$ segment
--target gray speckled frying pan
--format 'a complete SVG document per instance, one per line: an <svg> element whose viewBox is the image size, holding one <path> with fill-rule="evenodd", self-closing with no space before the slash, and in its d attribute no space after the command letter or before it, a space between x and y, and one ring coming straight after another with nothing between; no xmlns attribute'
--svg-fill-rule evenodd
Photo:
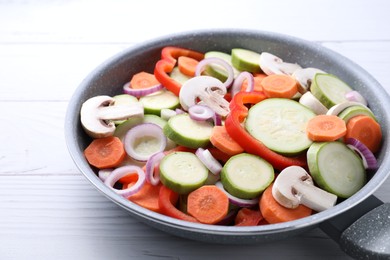
<svg viewBox="0 0 390 260"><path fill-rule="evenodd" d="M65 124L65 134L69 151L76 165L91 183L108 198L128 211L131 215L153 227L181 237L197 240L218 243L257 243L278 240L296 235L318 226L338 242L344 251L357 258L390 258L390 204L385 204L371 194L388 178L390 170L389 141L390 125L390 116L386 109L390 101L389 96L376 80L355 63L340 55L317 44L292 37L269 32L225 29L187 32L168 36L146 42L126 50L108 60L90 73L77 89L69 103ZM299 220L278 224L249 227L219 226L186 222L155 213L138 206L119 196L101 182L83 156L83 151L90 141L80 125L79 111L83 102L90 97L103 94L112 96L121 92L123 84L129 80L129 76L142 70L153 72L154 65L159 58L161 49L168 44L193 49L199 51L217 50L229 53L232 48L240 47L260 52L266 51L274 54L289 62L297 62L303 67L315 67L336 75L360 92L368 101L370 107L381 123L383 134L383 145L377 157L381 167L374 173L369 173L370 177L369 181L359 192L330 209Z"/></svg>

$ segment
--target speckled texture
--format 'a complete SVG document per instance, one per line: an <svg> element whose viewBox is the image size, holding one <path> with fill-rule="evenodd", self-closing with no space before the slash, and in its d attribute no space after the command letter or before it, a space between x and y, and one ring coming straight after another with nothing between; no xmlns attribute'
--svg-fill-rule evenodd
<svg viewBox="0 0 390 260"><path fill-rule="evenodd" d="M69 102L65 125L65 135L68 148L75 163L80 170L93 185L108 198L125 209L134 217L156 228L181 237L216 243L230 243L241 244L265 242L282 239L299 234L350 209L363 201L374 192L390 174L390 161L387 137L390 133L390 114L386 113L390 98L378 82L359 66L342 56L317 44L289 36L264 31L232 30L210 30L184 33L158 38L126 50L113 57L92 71L80 85ZM120 92L123 85L133 73L143 70L153 71L154 64L160 57L161 48L168 45L174 45L194 49L199 51L216 50L228 52L235 47L247 48L258 52L267 51L279 56L289 62L296 62L305 67L316 67L337 75L357 90L362 92L370 104L373 111L381 122L383 129L384 142L378 158L380 166L371 179L360 191L350 198L330 209L303 219L278 224L248 227L230 227L214 225L207 225L182 221L155 213L134 204L116 194L101 182L96 175L96 171L89 166L83 155L83 150L90 141L82 129L79 118L79 113L81 105L85 100L95 95L104 94L112 95Z"/></svg>
<svg viewBox="0 0 390 260"><path fill-rule="evenodd" d="M387 203L380 206L366 214L344 231L340 239L340 245L342 249L350 255L358 259L390 259L390 203Z"/></svg>

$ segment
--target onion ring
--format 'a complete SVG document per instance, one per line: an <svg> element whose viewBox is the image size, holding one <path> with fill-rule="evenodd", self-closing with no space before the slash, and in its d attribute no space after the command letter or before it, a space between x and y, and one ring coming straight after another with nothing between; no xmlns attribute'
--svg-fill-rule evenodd
<svg viewBox="0 0 390 260"><path fill-rule="evenodd" d="M359 154L363 161L363 166L364 164L365 169L376 169L378 168L378 164L374 154L367 148L368 147L358 140L354 138L348 138L346 141L347 146Z"/></svg>
<svg viewBox="0 0 390 260"><path fill-rule="evenodd" d="M234 96L236 94L241 91L241 87L244 81L247 80L247 87L245 91L248 92L252 92L254 88L254 78L252 74L246 71L244 71L240 73L234 80L231 91L232 96Z"/></svg>
<svg viewBox="0 0 390 260"><path fill-rule="evenodd" d="M159 152L152 155L147 162L145 168L146 166L145 172L147 181L154 186L158 185L160 183L159 170L158 168L156 176L154 173L155 166L160 163L160 162L165 155L163 152Z"/></svg>
<svg viewBox="0 0 390 260"><path fill-rule="evenodd" d="M128 166L123 166L115 169L111 173L106 179L103 183L113 190L118 194L126 198L127 198L136 193L141 189L144 184L146 180L146 177L144 172L140 167L132 165L126 165ZM134 173L138 174L138 179L136 183L132 186L129 188L120 190L113 187L118 180L123 177L129 174L130 173Z"/></svg>
<svg viewBox="0 0 390 260"><path fill-rule="evenodd" d="M258 204L259 200L259 198L249 199L244 199L238 198L232 195L225 190L221 182L220 181L215 184L215 185L227 194L230 203L240 207L251 207Z"/></svg>
<svg viewBox="0 0 390 260"><path fill-rule="evenodd" d="M213 156L206 148L206 150L202 148L198 148L195 153L196 155L203 164L208 168L211 173L215 175L219 175L221 170L222 170L222 166Z"/></svg>
<svg viewBox="0 0 390 260"><path fill-rule="evenodd" d="M206 58L200 61L196 67L195 76L200 76L205 68L207 66L211 64L217 64L221 66L227 71L228 75L227 79L226 80L223 84L224 84L226 88L228 88L232 85L234 78L234 72L232 66L229 64L224 60L220 58L214 57L209 57L211 58Z"/></svg>
<svg viewBox="0 0 390 260"><path fill-rule="evenodd" d="M161 84L158 84L149 88L141 89L132 89L130 85L130 82L128 82L124 84L123 89L124 93L137 97L145 96L156 92L164 88L165 87Z"/></svg>
<svg viewBox="0 0 390 260"><path fill-rule="evenodd" d="M205 121L213 117L215 113L212 109L207 106L197 104L192 106L188 109L189 114L192 119L198 121Z"/></svg>
<svg viewBox="0 0 390 260"><path fill-rule="evenodd" d="M124 145L126 153L132 158L139 161L147 161L154 153L164 151L166 147L167 143L167 139L163 132L161 127L155 124L151 123L144 123L135 126L129 130L126 134L124 138ZM149 149L153 146L150 143L145 145L148 149L141 149L142 151L136 149L142 142L142 138L151 138L152 141L157 140L157 144L155 149ZM147 140L148 143L151 140Z"/></svg>

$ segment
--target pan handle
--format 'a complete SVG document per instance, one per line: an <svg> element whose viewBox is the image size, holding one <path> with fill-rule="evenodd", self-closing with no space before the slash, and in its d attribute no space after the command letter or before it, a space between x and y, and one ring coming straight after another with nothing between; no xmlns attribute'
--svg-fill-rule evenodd
<svg viewBox="0 0 390 260"><path fill-rule="evenodd" d="M320 228L339 244L342 250L351 256L357 259L390 259L390 203L384 203L373 195L372 195L364 201L353 208L327 221L320 224Z"/></svg>

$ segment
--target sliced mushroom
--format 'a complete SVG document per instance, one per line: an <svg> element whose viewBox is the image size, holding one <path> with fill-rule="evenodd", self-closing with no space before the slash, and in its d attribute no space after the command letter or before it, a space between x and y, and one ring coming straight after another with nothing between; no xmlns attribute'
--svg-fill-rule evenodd
<svg viewBox="0 0 390 260"><path fill-rule="evenodd" d="M142 104L138 103L134 103L128 106L114 106L115 101L112 97L104 95L93 97L85 101L82 105L80 113L81 119L81 123L84 129L88 135L94 138L100 138L113 135L115 128L115 124L111 120L124 120L129 118L133 116L143 116L144 110Z"/></svg>
<svg viewBox="0 0 390 260"><path fill-rule="evenodd" d="M204 92L200 92L198 96L202 103L209 107L213 111L217 114L222 116L226 116L230 113L229 103L224 97L218 89L213 91L213 87L208 87L210 88L206 88Z"/></svg>
<svg viewBox="0 0 390 260"><path fill-rule="evenodd" d="M292 75L297 81L299 83L298 86L298 91L303 94L304 93L308 91L312 82L314 78L317 73L327 73L317 68L300 68L302 69L297 69Z"/></svg>
<svg viewBox="0 0 390 260"><path fill-rule="evenodd" d="M325 210L334 206L337 200L337 196L321 189L315 186L311 177L302 167L296 166L291 166L286 168L279 174L274 183L272 190L273 196L278 203L287 208L295 208L302 204L318 212Z"/></svg>
<svg viewBox="0 0 390 260"><path fill-rule="evenodd" d="M315 113L318 115L322 114L326 114L328 111L328 110L313 94L309 91L305 93L300 97L299 102L300 103L305 106L309 108Z"/></svg>
<svg viewBox="0 0 390 260"><path fill-rule="evenodd" d="M222 82L216 78L209 76L198 76L190 79L183 84L180 90L179 98L181 106L184 110L188 111L189 108L197 103L197 99L202 97L205 98L207 94L209 96L213 96L212 98L218 101L220 101L217 96L223 97L226 94L227 90Z"/></svg>
<svg viewBox="0 0 390 260"><path fill-rule="evenodd" d="M297 64L284 62L283 61L282 59L274 55L267 52L262 52L260 56L260 67L264 73L268 75L277 74L281 74L292 75L297 69L301 69L301 66Z"/></svg>

